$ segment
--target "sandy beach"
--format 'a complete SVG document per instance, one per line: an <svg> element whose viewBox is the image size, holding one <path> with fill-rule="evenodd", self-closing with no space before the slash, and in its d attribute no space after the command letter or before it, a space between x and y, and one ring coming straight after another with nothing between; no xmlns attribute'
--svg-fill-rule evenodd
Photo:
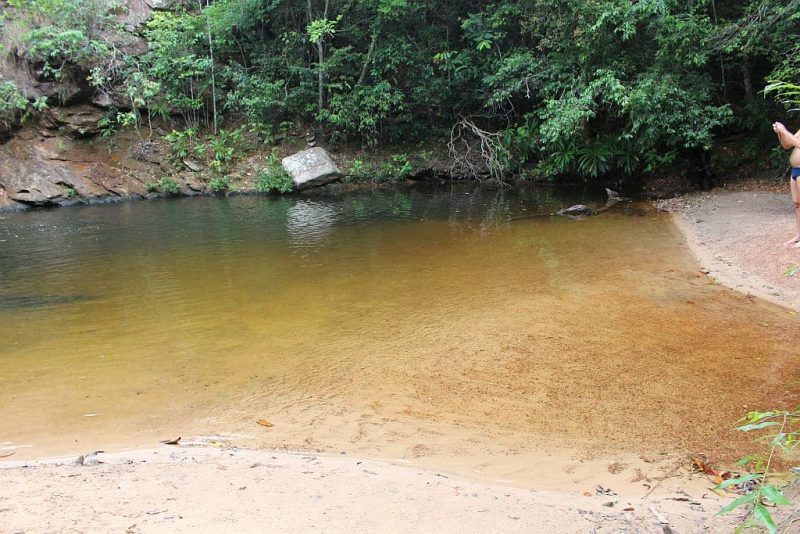
<svg viewBox="0 0 800 534"><path fill-rule="evenodd" d="M428 459L423 447L418 455L365 459L352 451L333 452L329 448L296 452L247 448L232 438L189 440L148 450L122 450L49 459L4 458L0 463L0 532L412 532L655 533L730 532L743 514L715 515L735 494L721 496L711 490L714 484L707 475L691 471L691 458L670 455L654 458L643 453L603 451L594 456L576 456L569 451L549 457L528 451L531 463L542 462L541 478L524 483L500 479L500 472L470 478L456 456L448 462L439 457ZM800 250L780 247L794 228L787 192L713 190L661 203L660 208L673 212L675 221L709 280L796 311L800 309L800 277L785 274L800 263Z"/></svg>
<svg viewBox="0 0 800 534"><path fill-rule="evenodd" d="M740 191L716 189L661 202L660 207L674 214L674 220L686 237L688 244L701 266L709 276L721 284L747 294L800 312L800 272L791 275L793 267L800 267L800 248L793 248L782 245L795 234L795 221L789 192L755 189Z"/></svg>
<svg viewBox="0 0 800 534"><path fill-rule="evenodd" d="M164 447L153 450L97 455L79 466L74 459L6 463L0 471L2 532L453 532L604 533L723 532L731 528L733 517L714 516L722 501L714 494L704 490L688 493L685 479L670 479L647 499L626 496L589 480L584 484L585 492L563 492L509 487L460 479L439 472L377 461L319 455L206 447Z"/></svg>

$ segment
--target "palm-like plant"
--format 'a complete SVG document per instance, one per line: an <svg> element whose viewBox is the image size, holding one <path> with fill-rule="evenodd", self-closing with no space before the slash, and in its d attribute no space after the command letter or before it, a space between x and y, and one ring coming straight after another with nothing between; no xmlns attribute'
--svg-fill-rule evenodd
<svg viewBox="0 0 800 534"><path fill-rule="evenodd" d="M795 106L790 111L800 111L800 85L789 82L774 80L776 81L770 81L763 91L765 95L767 94L774 93L776 99L789 106Z"/></svg>

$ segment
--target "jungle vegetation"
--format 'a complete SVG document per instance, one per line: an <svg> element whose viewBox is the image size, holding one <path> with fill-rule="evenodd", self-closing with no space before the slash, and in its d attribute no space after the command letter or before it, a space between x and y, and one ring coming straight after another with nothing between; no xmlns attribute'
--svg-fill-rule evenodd
<svg viewBox="0 0 800 534"><path fill-rule="evenodd" d="M177 131L222 133L241 127L269 141L294 120L313 125L318 134L333 142L356 142L368 147L408 145L424 139L470 147L483 154L493 171L549 177L570 174L590 179L688 168L714 155L713 148L725 140L736 139L738 161L768 161L774 144L771 122L789 117L781 102L793 100L792 85L800 81L800 0L479 0L183 0L155 13L142 25L125 24L126 3L116 0L8 0L0 21L3 52L37 65L45 76L57 79L67 68L81 68L96 91L114 94L119 103L109 114L107 128L138 126L157 114L175 121ZM0 120L33 112L46 104L23 95L10 81L0 80ZM120 36L128 32L146 38L148 45L142 54L126 54Z"/></svg>

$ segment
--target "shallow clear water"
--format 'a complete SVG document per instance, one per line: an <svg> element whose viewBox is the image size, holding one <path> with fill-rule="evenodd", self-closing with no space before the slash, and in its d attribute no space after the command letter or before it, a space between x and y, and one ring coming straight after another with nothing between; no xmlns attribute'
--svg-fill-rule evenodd
<svg viewBox="0 0 800 534"><path fill-rule="evenodd" d="M747 409L793 402L797 397L785 387L797 369L798 319L786 310L751 300L713 284L699 272L671 221L644 205L625 204L599 216L577 221L547 215L574 202L595 203L580 195L559 195L549 189L516 193L459 188L356 193L341 197L236 197L155 201L0 215L0 443L23 447L14 458L101 448L155 445L159 439L228 432L257 445L380 454L436 455L511 454L535 443L680 451L715 450L723 457L746 445L728 430ZM269 430L254 423L262 417L276 424Z"/></svg>

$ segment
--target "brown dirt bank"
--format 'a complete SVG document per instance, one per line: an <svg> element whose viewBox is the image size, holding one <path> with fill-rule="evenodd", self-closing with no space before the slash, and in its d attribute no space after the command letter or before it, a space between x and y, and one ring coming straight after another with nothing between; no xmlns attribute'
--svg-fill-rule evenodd
<svg viewBox="0 0 800 534"><path fill-rule="evenodd" d="M32 208L105 203L156 198L165 195L158 184L165 178L173 180L179 189L175 196L189 196L219 194L256 194L260 172L268 167L268 160L273 148L285 156L307 148L301 127L288 134L274 148L250 136L231 146L235 151L235 158L218 170L209 154L201 157L192 152L188 157L177 157L172 146L165 138L175 125L161 121L154 122L153 130L122 130L109 137L103 137L100 123L106 112L96 105L82 103L51 109L33 122L0 139L0 213ZM406 153L406 147L389 148L384 151L366 150L356 145L328 148L347 179L328 188L337 193L359 188L377 186L371 179L396 182L385 174L399 171L386 168L386 162L399 152L408 158L407 176L419 180L470 180L474 177L464 169L454 167L445 145L433 142L424 149L416 149ZM210 184L221 177L225 178L228 187L216 194ZM315 188L306 192L319 193L326 188ZM202 145L204 140L199 138L195 145Z"/></svg>

